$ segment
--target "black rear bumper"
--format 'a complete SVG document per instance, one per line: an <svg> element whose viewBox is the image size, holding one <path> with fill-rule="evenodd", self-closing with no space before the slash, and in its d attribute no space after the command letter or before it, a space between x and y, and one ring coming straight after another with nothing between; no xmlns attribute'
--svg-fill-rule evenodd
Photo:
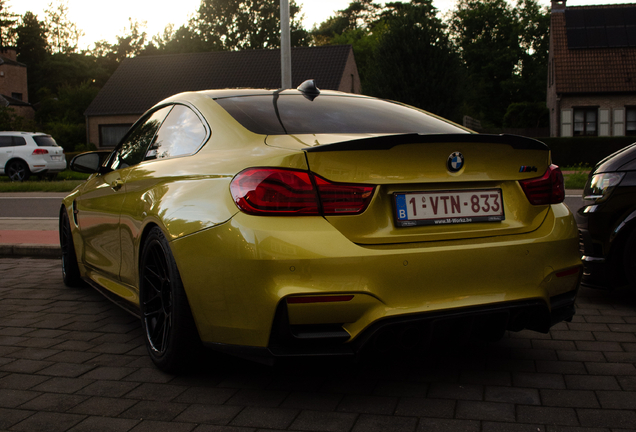
<svg viewBox="0 0 636 432"><path fill-rule="evenodd" d="M230 354L271 364L275 358L304 357L352 357L365 350L391 351L410 350L420 347L434 346L441 343L452 344L472 338L491 340L499 339L506 330L519 331L526 329L547 333L551 326L563 321L570 321L575 313L574 305L578 289L550 298L550 307L542 300L529 300L411 315L388 318L375 322L353 340L349 341L349 334L338 324L304 326L294 326L289 324L286 305L284 301L280 303L276 313L268 347L262 348L220 344L207 344L210 348Z"/></svg>

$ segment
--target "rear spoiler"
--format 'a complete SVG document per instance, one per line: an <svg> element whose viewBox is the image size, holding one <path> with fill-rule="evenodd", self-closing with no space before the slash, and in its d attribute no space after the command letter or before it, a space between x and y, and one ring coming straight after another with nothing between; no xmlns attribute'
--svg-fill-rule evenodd
<svg viewBox="0 0 636 432"><path fill-rule="evenodd" d="M354 140L321 145L304 149L305 152L323 152L344 151L367 150L388 150L398 145L421 143L421 144L432 143L485 143L509 145L515 149L524 150L549 150L547 145L539 141L534 139L516 135L501 134L497 135L491 134L419 134L413 133L411 134L388 135Z"/></svg>

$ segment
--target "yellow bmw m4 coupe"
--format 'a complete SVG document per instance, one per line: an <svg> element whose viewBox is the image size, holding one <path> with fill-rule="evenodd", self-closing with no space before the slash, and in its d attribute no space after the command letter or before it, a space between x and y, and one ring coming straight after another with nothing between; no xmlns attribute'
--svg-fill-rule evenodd
<svg viewBox="0 0 636 432"><path fill-rule="evenodd" d="M178 94L157 104L140 118L112 152L85 153L72 160L71 169L92 175L64 199L60 214L63 278L68 286L88 284L140 317L149 355L160 370L179 371L204 347L262 361L291 356L354 356L369 346L395 351L465 334L486 338L501 337L505 331L535 330L546 333L553 324L572 318L581 271L576 222L564 203L563 177L543 142L518 136L478 134L413 107L365 96L319 90L311 80L293 90L213 90Z"/></svg>

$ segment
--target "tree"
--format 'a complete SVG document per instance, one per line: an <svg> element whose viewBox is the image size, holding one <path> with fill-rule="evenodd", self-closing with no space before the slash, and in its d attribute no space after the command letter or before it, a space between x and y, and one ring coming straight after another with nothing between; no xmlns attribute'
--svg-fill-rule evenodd
<svg viewBox="0 0 636 432"><path fill-rule="evenodd" d="M46 27L44 22L38 20L37 16L32 13L27 11L21 19L21 21L16 30L17 40L16 38L17 59L28 66L31 74L31 68L37 68L48 56L48 48Z"/></svg>
<svg viewBox="0 0 636 432"><path fill-rule="evenodd" d="M517 0L517 4L514 8L504 0L459 0L450 20L452 36L466 67L470 84L467 101L472 110L469 114L493 126L501 127L508 106L514 102L545 100L545 72L547 64L548 33L549 15L546 9L542 12L536 0Z"/></svg>
<svg viewBox="0 0 636 432"><path fill-rule="evenodd" d="M51 2L45 11L46 17L46 24L49 41L49 45L53 53L61 53L68 54L77 52L79 40L80 37L84 36L84 32L80 29L78 29L75 23L71 22L68 16L68 0L58 0L57 7Z"/></svg>
<svg viewBox="0 0 636 432"><path fill-rule="evenodd" d="M95 42L95 48L90 52L97 57L101 57L106 58L109 63L118 64L126 58L138 56L143 52L146 46L147 38L147 33L142 29L146 27L146 22L139 22L129 17L129 28L124 30L123 36L117 36L117 43L111 44L104 40Z"/></svg>
<svg viewBox="0 0 636 432"><path fill-rule="evenodd" d="M355 32L357 30L369 30L378 19L378 15L382 9L380 5L369 0L353 0L347 8L338 11L331 17L312 30L312 35L317 45L333 44L332 39L347 32Z"/></svg>
<svg viewBox="0 0 636 432"><path fill-rule="evenodd" d="M50 56L47 41L45 23L39 20L37 16L30 12L26 12L21 18L20 24L16 30L16 40L17 60L27 66L28 70L28 87L29 99L32 103L37 100L36 95L41 86L46 83L46 76L42 67L47 61Z"/></svg>
<svg viewBox="0 0 636 432"><path fill-rule="evenodd" d="M36 119L44 128L46 132L54 136L59 144L67 151L72 151L83 146L86 141L86 129L84 112L96 96L99 90L92 82L86 81L78 84L65 84L58 87L55 97L49 97L42 101L40 108L36 113Z"/></svg>
<svg viewBox="0 0 636 432"><path fill-rule="evenodd" d="M13 13L9 11L9 7L6 0L0 0L0 47L12 46L15 41L15 29L18 15Z"/></svg>
<svg viewBox="0 0 636 432"><path fill-rule="evenodd" d="M191 22L192 27L196 29L203 44L207 50L232 50L276 48L280 47L280 5L279 1L261 0L202 0L196 16ZM290 0L290 22L291 42L292 46L306 46L308 42L308 34L301 26L302 17L297 17L301 7L296 5L295 0Z"/></svg>
<svg viewBox="0 0 636 432"><path fill-rule="evenodd" d="M432 4L432 0L414 0L410 3L388 3L380 18L385 27L373 52L373 57L363 84L365 93L406 103L448 118L455 118L460 101L462 76L462 70L459 56L455 52L446 32L446 26L437 15L437 11Z"/></svg>
<svg viewBox="0 0 636 432"><path fill-rule="evenodd" d="M164 30L163 34L153 36L152 41L146 46L145 53L148 54L154 51L160 53L184 53L201 52L206 51L205 43L200 35L192 26L184 25L175 30L173 25L169 24Z"/></svg>

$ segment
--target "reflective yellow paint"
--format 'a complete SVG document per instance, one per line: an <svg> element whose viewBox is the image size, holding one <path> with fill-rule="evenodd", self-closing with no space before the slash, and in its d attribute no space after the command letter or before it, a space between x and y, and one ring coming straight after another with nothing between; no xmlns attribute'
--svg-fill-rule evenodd
<svg viewBox="0 0 636 432"><path fill-rule="evenodd" d="M540 174L549 165L548 151L518 151L502 145L431 144L424 147L400 145L389 151L304 153L302 149L311 138L323 144L335 138L323 136L269 137L254 134L244 129L211 99L196 93L174 96L171 101L193 103L210 124L211 136L195 156L143 162L136 166L106 174L95 175L63 201L73 222L73 202L77 204L79 225L70 224L82 274L136 305L138 301L138 268L144 233L149 226L159 226L168 237L202 341L266 347L276 307L289 296L304 294L354 294L350 303L294 304L288 308L292 324L342 323L353 339L376 320L393 316L535 298L548 303L549 297L576 289L577 275L556 278L557 272L579 266L577 229L571 214L564 205L530 206L516 180L537 177L537 173L516 173L521 165L536 165ZM332 181L379 184L370 207L362 216L260 217L240 213L228 191L232 178L245 168L259 166L311 169ZM392 198L394 192L467 189L502 188L507 219L502 223L396 228L393 223ZM445 159L454 151L463 152L468 162L459 175L450 175L432 159Z"/></svg>
<svg viewBox="0 0 636 432"><path fill-rule="evenodd" d="M558 278L543 274L546 267L553 267L555 272L579 266L577 230L571 215L555 217L565 206L553 205L540 228L531 233L482 239L413 243L405 245L363 246L354 244L320 217L290 218L249 216L239 213L227 223L175 241L172 246L201 336L204 340L232 344L266 346L276 305L287 296L296 294L365 294L377 299L351 311L331 303L312 306L314 316L323 311L322 317L313 323L332 323L346 315L358 318L344 327L354 337L376 319L397 315L471 306L532 298L548 302L549 297L576 289L577 276ZM301 318L294 312L294 319L307 325L309 318Z"/></svg>

